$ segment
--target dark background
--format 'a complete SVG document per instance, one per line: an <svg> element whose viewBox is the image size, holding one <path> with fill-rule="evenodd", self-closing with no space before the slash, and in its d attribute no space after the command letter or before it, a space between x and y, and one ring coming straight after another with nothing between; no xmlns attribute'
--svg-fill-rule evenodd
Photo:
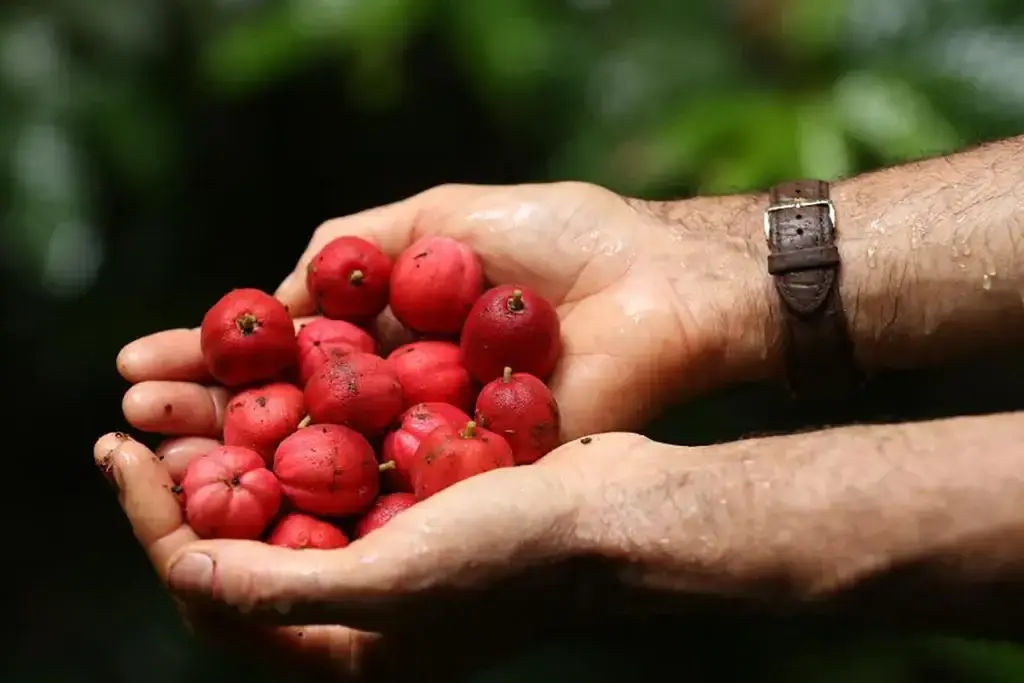
<svg viewBox="0 0 1024 683"><path fill-rule="evenodd" d="M274 289L320 222L449 182L506 183L569 178L597 181L622 192L658 197L745 190L797 175L832 178L1019 132L1024 106L1024 32L1018 3L1008 0L750 0L736 1L376 0L264 2L37 1L0 7L0 229L2 376L8 397L7 555L14 607L0 677L16 682L265 680L262 674L188 640L91 459L92 442L102 433L127 427L119 413L124 384L113 361L124 342L164 327L191 326L218 296L235 285ZM480 676L478 680L652 680L674 670L689 680L869 681L1024 681L1024 653L1014 647L922 635L757 623L700 623L556 644ZM882 379L872 389L863 419L891 419L1021 408L1024 365L1017 357ZM667 416L651 433L682 443L700 443L803 424L766 387L711 397Z"/></svg>

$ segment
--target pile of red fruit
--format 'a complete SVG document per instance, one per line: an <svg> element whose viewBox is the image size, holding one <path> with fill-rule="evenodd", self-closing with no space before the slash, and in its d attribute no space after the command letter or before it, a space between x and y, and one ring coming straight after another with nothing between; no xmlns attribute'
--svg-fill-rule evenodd
<svg viewBox="0 0 1024 683"><path fill-rule="evenodd" d="M508 285L486 290L479 257L465 245L443 236L420 239L393 262L377 246L357 237L342 237L325 246L307 268L307 286L323 317L297 327L283 304L261 290L239 289L226 294L204 317L201 330L202 355L213 379L237 392L227 403L222 446L190 463L177 489L190 524L201 537L255 539L290 548L337 548L378 528L410 506L466 478L498 468L533 463L559 445L559 411L546 383L562 353L559 320L551 304L525 286ZM395 317L419 339L382 356L368 325L389 305Z"/></svg>

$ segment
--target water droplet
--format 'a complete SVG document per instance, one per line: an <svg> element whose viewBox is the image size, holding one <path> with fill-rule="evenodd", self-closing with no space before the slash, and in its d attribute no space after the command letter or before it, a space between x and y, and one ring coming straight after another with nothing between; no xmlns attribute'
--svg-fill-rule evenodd
<svg viewBox="0 0 1024 683"><path fill-rule="evenodd" d="M987 273L983 277L983 281L982 286L985 291L991 290L992 286L992 276Z"/></svg>
<svg viewBox="0 0 1024 683"><path fill-rule="evenodd" d="M964 257L968 257L972 255L972 251L969 245L965 244L964 244L962 249L961 252Z"/></svg>
<svg viewBox="0 0 1024 683"><path fill-rule="evenodd" d="M960 252L956 244L954 243L951 248L951 254L953 258L957 258L960 256Z"/></svg>
<svg viewBox="0 0 1024 683"><path fill-rule="evenodd" d="M875 245L868 246L867 255L867 264L869 268L876 268L876 252L877 250Z"/></svg>
<svg viewBox="0 0 1024 683"><path fill-rule="evenodd" d="M987 275L994 278L998 275L994 266L990 266L987 271Z"/></svg>

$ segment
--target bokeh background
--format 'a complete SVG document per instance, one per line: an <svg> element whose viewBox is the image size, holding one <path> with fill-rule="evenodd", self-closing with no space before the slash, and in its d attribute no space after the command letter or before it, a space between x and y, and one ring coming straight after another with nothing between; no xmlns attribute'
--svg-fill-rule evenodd
<svg viewBox="0 0 1024 683"><path fill-rule="evenodd" d="M573 178L598 182L622 192L658 198L746 190L795 176L835 177L1021 132L1024 111L1024 6L1016 0L131 0L30 0L0 6L0 258L4 388L8 394L6 472L8 625L0 671L5 682L271 681L264 673L189 641L141 555L106 485L91 466L91 441L103 431L124 428L114 356L122 343L160 328L191 325L230 286L276 287L319 222L448 182L507 183ZM875 629L704 621L588 636L535 651L479 675L478 681L617 681L645 679L815 681L863 683L1024 681L1024 653L1013 646ZM878 380L865 418L918 417L1024 406L1024 369L1011 358ZM799 426L800 417L757 401L757 388L738 390L684 407L652 429L680 443L708 442L755 430Z"/></svg>

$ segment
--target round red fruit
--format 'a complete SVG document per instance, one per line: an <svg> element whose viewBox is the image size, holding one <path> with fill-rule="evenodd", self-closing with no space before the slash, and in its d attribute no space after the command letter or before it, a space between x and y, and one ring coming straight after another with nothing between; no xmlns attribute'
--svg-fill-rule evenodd
<svg viewBox="0 0 1024 683"><path fill-rule="evenodd" d="M335 425L317 425L301 429L284 440L275 453L273 468L280 482L282 492L297 510L311 514L332 517L360 514L367 509L379 493L379 468L372 447L362 435L347 427Z"/></svg>
<svg viewBox="0 0 1024 683"><path fill-rule="evenodd" d="M562 353L560 323L557 312L549 302L529 288L519 285L503 285L487 291L475 303L463 330L461 341L463 362L475 378L482 383L487 383L501 376L506 365L546 380L552 373Z"/></svg>
<svg viewBox="0 0 1024 683"><path fill-rule="evenodd" d="M342 530L330 523L305 514L297 513L291 513L284 516L273 528L268 538L267 542L271 545L295 549L321 549L325 550L347 547L349 540Z"/></svg>
<svg viewBox="0 0 1024 683"><path fill-rule="evenodd" d="M281 503L281 488L277 478L265 466L263 459L254 451L242 447L222 446L193 460L187 468L181 483L187 521L197 535L203 538L245 539L252 540L259 538L278 511Z"/></svg>
<svg viewBox="0 0 1024 683"><path fill-rule="evenodd" d="M441 426L422 439L415 457L417 461L412 471L414 493L419 500L425 499L461 481L482 473L504 467L515 466L510 446L500 435L479 427L471 421L462 427Z"/></svg>
<svg viewBox="0 0 1024 683"><path fill-rule="evenodd" d="M201 349L205 364L212 377L225 386L234 387L273 379L295 366L297 359L297 345L293 321L282 303L270 295L255 289L236 289L223 296L204 316L201 327Z"/></svg>
<svg viewBox="0 0 1024 683"><path fill-rule="evenodd" d="M305 415L304 394L298 387L285 383L274 383L268 385L243 391L230 398L224 417L223 440L225 445L246 447L259 453L266 463L270 463L278 445L282 440L295 431Z"/></svg>
<svg viewBox="0 0 1024 683"><path fill-rule="evenodd" d="M431 402L447 403L467 412L471 411L476 394L473 379L463 363L460 347L452 342L434 341L419 341L397 348L388 357L401 385L406 405Z"/></svg>
<svg viewBox="0 0 1024 683"><path fill-rule="evenodd" d="M299 369L299 378L301 385L305 386L314 374L325 364L353 352L376 353L376 343L373 337L360 327L342 320L332 320L324 318L319 318L301 326L297 334Z"/></svg>
<svg viewBox="0 0 1024 683"><path fill-rule="evenodd" d="M397 319L409 328L421 333L440 335L458 335L473 305L484 289L484 277L480 259L469 247L451 238L442 236L430 236L420 239L399 255L394 265L391 278L390 306Z"/></svg>
<svg viewBox="0 0 1024 683"><path fill-rule="evenodd" d="M391 490L407 492L412 490L412 469L416 462L416 452L422 439L440 426L462 427L471 419L466 413L457 407L444 403L428 402L415 405L404 412L399 419L399 426L384 437L381 454L382 461L395 463L393 469L384 473L384 480Z"/></svg>
<svg viewBox="0 0 1024 683"><path fill-rule="evenodd" d="M308 413L315 424L343 424L367 436L378 435L393 424L404 408L402 389L391 363L373 354L352 353L324 365L308 382L304 391Z"/></svg>
<svg viewBox="0 0 1024 683"><path fill-rule="evenodd" d="M511 447L516 465L532 464L560 445L560 416L557 403L550 389L537 377L524 373L513 373L511 368L505 368L502 377L491 382L484 387L477 399L475 417L477 423L503 436Z"/></svg>
<svg viewBox="0 0 1024 683"><path fill-rule="evenodd" d="M384 310L388 302L389 287L392 268L392 263L388 256L375 245L359 237L345 236L336 239L326 245L313 259L307 269L307 289L324 317L359 323L369 322Z"/></svg>
<svg viewBox="0 0 1024 683"><path fill-rule="evenodd" d="M394 493L379 497L370 509L358 522L355 528L355 538L361 538L382 527L400 513L414 505L417 501L416 497L410 493Z"/></svg>

